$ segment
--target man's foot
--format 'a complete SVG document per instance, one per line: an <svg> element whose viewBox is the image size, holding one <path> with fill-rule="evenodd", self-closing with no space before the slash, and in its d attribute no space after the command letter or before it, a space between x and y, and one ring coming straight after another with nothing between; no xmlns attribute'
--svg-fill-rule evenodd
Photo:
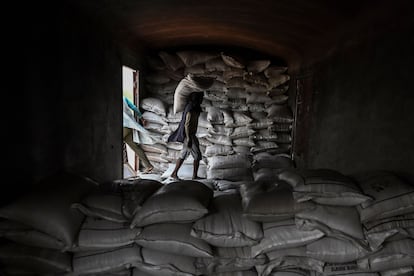
<svg viewBox="0 0 414 276"><path fill-rule="evenodd" d="M172 175L169 177L175 181L180 181L183 180L176 175Z"/></svg>

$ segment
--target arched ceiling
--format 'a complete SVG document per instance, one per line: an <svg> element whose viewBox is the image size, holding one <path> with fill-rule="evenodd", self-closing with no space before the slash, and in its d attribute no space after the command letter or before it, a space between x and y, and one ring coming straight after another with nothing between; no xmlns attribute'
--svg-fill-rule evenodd
<svg viewBox="0 0 414 276"><path fill-rule="evenodd" d="M290 66L296 66L310 64L345 44L352 44L365 37L369 37L385 30L397 21L409 18L411 4L409 0L386 1L350 0L346 1L318 0L219 0L200 1L180 0L91 0L83 1L79 0L70 2L101 21L116 34L133 43L142 44L151 49L162 49L195 45L218 45L251 49L271 56L283 59Z"/></svg>

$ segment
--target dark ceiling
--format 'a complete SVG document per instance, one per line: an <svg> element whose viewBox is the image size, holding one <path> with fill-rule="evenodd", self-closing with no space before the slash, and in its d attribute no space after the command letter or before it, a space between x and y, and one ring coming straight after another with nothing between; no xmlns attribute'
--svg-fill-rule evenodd
<svg viewBox="0 0 414 276"><path fill-rule="evenodd" d="M141 45L154 50L200 45L247 48L277 58L283 59L291 68L312 63L326 56L340 48L355 44L365 39L371 39L377 35L403 26L411 17L412 1L406 0L384 1L352 0L348 1L316 0L219 0L200 1L180 0L79 0L70 2L91 17L95 17L109 28L118 36L136 45Z"/></svg>

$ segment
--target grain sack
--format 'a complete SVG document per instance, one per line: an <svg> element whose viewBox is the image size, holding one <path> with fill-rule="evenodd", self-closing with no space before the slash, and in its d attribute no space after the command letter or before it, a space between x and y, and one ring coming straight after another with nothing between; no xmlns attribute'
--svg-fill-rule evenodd
<svg viewBox="0 0 414 276"><path fill-rule="evenodd" d="M182 112L180 112L174 113L173 106L174 105L172 105L168 107L168 112L166 120L169 123L179 123L181 121L182 117Z"/></svg>
<svg viewBox="0 0 414 276"><path fill-rule="evenodd" d="M175 54L171 54L165 51L160 51L158 54L158 55L162 60L167 67L173 71L175 71L185 66L181 59L176 55Z"/></svg>
<svg viewBox="0 0 414 276"><path fill-rule="evenodd" d="M280 66L271 66L266 69L265 68L264 74L267 78L271 78L276 77L284 73L288 70L288 67Z"/></svg>
<svg viewBox="0 0 414 276"><path fill-rule="evenodd" d="M358 260L358 266L362 269L368 269L372 271L383 271L401 268L399 267L412 266L414 263L414 240L410 239L402 239L404 240L392 241L384 243L383 248L376 252Z"/></svg>
<svg viewBox="0 0 414 276"><path fill-rule="evenodd" d="M227 146L232 146L232 140L230 137L222 135L210 135L212 136L208 136L204 138L212 144L215 144Z"/></svg>
<svg viewBox="0 0 414 276"><path fill-rule="evenodd" d="M242 69L245 67L243 59L241 57L234 55L230 55L226 54L223 52L221 52L221 57L226 65L227 65L231 67Z"/></svg>
<svg viewBox="0 0 414 276"><path fill-rule="evenodd" d="M270 60L252 60L247 63L247 71L250 72L254 73L258 73L262 72L270 66L271 62Z"/></svg>
<svg viewBox="0 0 414 276"><path fill-rule="evenodd" d="M264 152L275 149L279 148L278 144L274 142L270 141L259 141L261 140L257 141L255 145L251 148L251 152L254 154L261 153L259 152Z"/></svg>
<svg viewBox="0 0 414 276"><path fill-rule="evenodd" d="M272 99L264 93L252 93L251 90L250 90L246 88L246 91L249 91L246 98L246 102L247 104L256 103L264 103L262 104L269 103L271 100L272 102Z"/></svg>
<svg viewBox="0 0 414 276"><path fill-rule="evenodd" d="M216 107L212 106L206 108L207 114L207 119L210 123L215 124L224 124L224 118L222 110Z"/></svg>
<svg viewBox="0 0 414 276"><path fill-rule="evenodd" d="M171 80L169 81L175 83L177 85L180 80L185 76L184 73L185 69L184 68L180 68L180 69L174 71L167 69L163 71L169 76Z"/></svg>
<svg viewBox="0 0 414 276"><path fill-rule="evenodd" d="M293 267L294 268L288 268L278 269L274 268L271 273L270 276L311 276L316 276L317 274L317 273L312 271L312 272L308 270L305 270Z"/></svg>
<svg viewBox="0 0 414 276"><path fill-rule="evenodd" d="M63 250L65 247L64 243L56 238L42 232L36 230L31 227L21 223L9 220L0 220L0 237L17 243L22 245L52 249L59 250Z"/></svg>
<svg viewBox="0 0 414 276"><path fill-rule="evenodd" d="M213 257L212 247L202 239L196 238L190 235L192 224L186 223L158 223L160 224L149 225L144 227L141 233L137 236L135 240L137 244L143 247L163 252L186 256L197 257Z"/></svg>
<svg viewBox="0 0 414 276"><path fill-rule="evenodd" d="M213 126L207 119L207 112L201 112L199 118L198 125L205 128L213 128Z"/></svg>
<svg viewBox="0 0 414 276"><path fill-rule="evenodd" d="M247 97L247 93L244 88L239 87L239 88L236 87L232 88L230 87L225 93L226 96L230 99L245 99Z"/></svg>
<svg viewBox="0 0 414 276"><path fill-rule="evenodd" d="M205 63L205 67L208 72L220 71L224 71L228 68L222 59L220 55L219 57L212 59L207 60Z"/></svg>
<svg viewBox="0 0 414 276"><path fill-rule="evenodd" d="M236 111L233 113L234 124L230 126L233 127L245 126L249 124L249 123L253 121L253 119L244 112L240 112Z"/></svg>
<svg viewBox="0 0 414 276"><path fill-rule="evenodd" d="M251 168L226 168L224 169L208 169L207 172L207 178L210 179L221 179L233 181L251 181L253 180L253 176Z"/></svg>
<svg viewBox="0 0 414 276"><path fill-rule="evenodd" d="M242 197L243 211L243 215L247 218L254 221L267 222L284 220L294 218L294 215L298 212L309 209L314 208L314 204L308 203L299 203L293 200L292 191L290 186L273 178L273 182L247 182L240 186L240 193Z"/></svg>
<svg viewBox="0 0 414 276"><path fill-rule="evenodd" d="M294 168L294 164L293 161L289 155L285 154L278 154L274 155L268 152L261 152L254 155L253 154L253 158L252 167L256 169L263 168L271 168L275 169L288 168Z"/></svg>
<svg viewBox="0 0 414 276"><path fill-rule="evenodd" d="M196 270L195 263L195 257L184 256L173 254L165 253L163 252L145 248L142 248L141 251L142 261L136 264L137 269L151 275L162 276L169 276L173 275L178 276L187 276L202 275Z"/></svg>
<svg viewBox="0 0 414 276"><path fill-rule="evenodd" d="M412 276L414 272L414 266L404 266L406 267L401 267L389 270L383 271L380 272L380 275L383 276Z"/></svg>
<svg viewBox="0 0 414 276"><path fill-rule="evenodd" d="M167 148L166 146L161 144L156 144L150 145L140 144L141 148L146 152L161 154L167 154L168 152Z"/></svg>
<svg viewBox="0 0 414 276"><path fill-rule="evenodd" d="M360 276L379 276L379 274L375 272L371 272L367 270L360 269L358 266L356 261L353 262L341 263L326 263L324 269L323 273L319 275L321 276L325 276L324 275L328 276L339 275Z"/></svg>
<svg viewBox="0 0 414 276"><path fill-rule="evenodd" d="M142 99L141 104L142 109L149 111L161 116L166 117L167 113L167 110L165 104L160 99L152 97L149 97Z"/></svg>
<svg viewBox="0 0 414 276"><path fill-rule="evenodd" d="M97 191L95 191L86 196L81 202L72 203L71 208L77 210L87 216L104 219L115 222L127 222L128 220L123 214L122 206L123 204L122 194L113 192L109 193L105 193Z"/></svg>
<svg viewBox="0 0 414 276"><path fill-rule="evenodd" d="M279 105L287 103L287 102L289 98L287 95L269 95L270 99L270 101L264 103L264 104L266 108L274 104L279 104Z"/></svg>
<svg viewBox="0 0 414 276"><path fill-rule="evenodd" d="M208 94L215 95L217 100L227 100L227 96L225 94L226 90L227 92L227 87L225 83L217 80L214 80L212 85L208 88L207 93Z"/></svg>
<svg viewBox="0 0 414 276"><path fill-rule="evenodd" d="M150 276L154 274L150 274L146 272L141 271L135 267L129 272L131 273L127 276Z"/></svg>
<svg viewBox="0 0 414 276"><path fill-rule="evenodd" d="M206 72L204 64L198 64L190 67L185 67L184 71L184 75L192 74L197 76L198 75L202 75L204 76Z"/></svg>
<svg viewBox="0 0 414 276"><path fill-rule="evenodd" d="M237 247L250 246L259 242L263 235L262 229L260 224L249 220L243 217L241 202L241 198L239 194L232 194L214 197L212 204L212 208L213 212L197 220L193 225L191 234L196 237L204 240L213 246L222 247Z"/></svg>
<svg viewBox="0 0 414 276"><path fill-rule="evenodd" d="M146 128L151 134L152 136L152 133L167 134L169 134L171 130L169 128L167 124L162 124L151 122L147 122L145 126L145 130Z"/></svg>
<svg viewBox="0 0 414 276"><path fill-rule="evenodd" d="M251 138L236 138L238 139L233 139L232 142L235 146L239 146L252 147L255 145L254 140Z"/></svg>
<svg viewBox="0 0 414 276"><path fill-rule="evenodd" d="M261 112L266 110L265 106L263 105L265 104L259 103L255 103L248 105L248 110L251 112Z"/></svg>
<svg viewBox="0 0 414 276"><path fill-rule="evenodd" d="M378 249L385 241L390 240L395 240L409 238L414 239L414 213L406 214L405 215L395 216L383 219L372 221L367 222L363 224L364 234L369 244L373 250Z"/></svg>
<svg viewBox="0 0 414 276"><path fill-rule="evenodd" d="M358 208L360 214L361 222L371 221L414 212L414 186L409 184L393 173L385 171L373 171L359 174L353 176L365 194L373 199L362 204Z"/></svg>
<svg viewBox="0 0 414 276"><path fill-rule="evenodd" d="M154 123L163 125L167 125L168 124L166 120L165 116L160 115L151 111L146 111L142 113L142 118L146 120L149 123Z"/></svg>
<svg viewBox="0 0 414 276"><path fill-rule="evenodd" d="M254 168L253 173L253 178L255 182L273 183L278 177L279 173L279 171L278 169L266 168L260 168L258 169Z"/></svg>
<svg viewBox="0 0 414 276"><path fill-rule="evenodd" d="M213 184L214 189L218 191L224 191L232 189L239 190L240 186L246 183L250 183L252 182L244 181L235 181L223 180L215 179L217 180L213 180L212 184Z"/></svg>
<svg viewBox="0 0 414 276"><path fill-rule="evenodd" d="M295 221L298 228L304 230L312 230L317 229L322 231L327 236L348 240L360 246L369 249L363 232L358 213L355 207L351 206L334 206L315 204L315 208L308 210L301 210L295 214Z"/></svg>
<svg viewBox="0 0 414 276"><path fill-rule="evenodd" d="M269 96L273 97L271 96L281 95L287 92L289 88L289 82L286 83L282 85L277 86L279 87L274 87L269 90L268 92Z"/></svg>
<svg viewBox="0 0 414 276"><path fill-rule="evenodd" d="M189 74L179 82L175 90L174 95L174 113L182 112L184 109L187 102L187 99L190 94L194 92L199 92L201 93L213 85L214 79L206 77L199 77Z"/></svg>
<svg viewBox="0 0 414 276"><path fill-rule="evenodd" d="M365 249L347 240L343 240L331 237L323 237L323 238L306 245L307 256L324 261L330 263L343 263L352 262L362 258L366 256L371 253Z"/></svg>
<svg viewBox="0 0 414 276"><path fill-rule="evenodd" d="M207 207L213 195L213 191L203 184L197 181L185 180L171 183L160 188L157 192L147 199L141 208L136 213L131 223L131 227L140 226L144 226L155 223L172 222L180 222L182 223L195 221L208 213Z"/></svg>
<svg viewBox="0 0 414 276"><path fill-rule="evenodd" d="M234 154L233 147L229 146L221 145L209 145L211 146L207 146L205 151L204 154L205 156L210 157L218 155L224 155L222 156Z"/></svg>
<svg viewBox="0 0 414 276"><path fill-rule="evenodd" d="M242 126L238 127L235 127L231 135L230 134L230 138L235 139L243 138L252 136L256 131L248 126Z"/></svg>
<svg viewBox="0 0 414 276"><path fill-rule="evenodd" d="M290 169L280 173L279 178L290 184L294 189L294 200L303 201L311 200L321 204L348 206L356 206L370 199L360 188L358 184L351 178L344 175L337 171L325 169L304 170Z"/></svg>
<svg viewBox="0 0 414 276"><path fill-rule="evenodd" d="M280 105L274 104L270 106L265 108L265 110L267 113L267 117L272 119L274 122L279 123L292 123L294 120L293 113L290 107L286 105Z"/></svg>
<svg viewBox="0 0 414 276"><path fill-rule="evenodd" d="M293 218L285 220L274 222L266 222L262 224L264 236L260 243L252 246L252 252L253 256L279 249L291 248L305 245L324 237L324 233L319 230L305 231L298 229Z"/></svg>
<svg viewBox="0 0 414 276"><path fill-rule="evenodd" d="M148 198L160 188L163 186L162 183L156 180L144 179L135 179L130 181L126 180L122 180L120 188L122 195L123 201L122 208L122 212L124 216L130 219L134 216L137 210L141 208L142 205L145 201Z"/></svg>
<svg viewBox="0 0 414 276"><path fill-rule="evenodd" d="M76 251L86 251L122 247L134 243L136 236L141 232L141 228L135 228L131 229L129 226L129 223L119 223L97 218L90 217L86 217L85 221L83 222L80 230L78 234L77 246Z"/></svg>
<svg viewBox="0 0 414 276"><path fill-rule="evenodd" d="M170 161L169 159L165 158L161 155L158 153L146 152L147 158L152 162L169 163Z"/></svg>
<svg viewBox="0 0 414 276"><path fill-rule="evenodd" d="M213 127L208 129L208 132L211 134L215 135L230 136L233 131L233 128L227 127L223 125L219 125L215 124L217 125L213 125Z"/></svg>
<svg viewBox="0 0 414 276"><path fill-rule="evenodd" d="M282 143L287 144L291 144L292 142L292 136L288 133L277 133L277 138L275 140L277 143L282 144Z"/></svg>
<svg viewBox="0 0 414 276"><path fill-rule="evenodd" d="M322 272L324 267L325 263L319 260L311 258L306 255L306 247L302 246L302 247L289 248L276 250L266 253L266 255L269 261L265 264L256 266L256 270L258 271L258 275L262 276L273 275L272 272L292 268Z"/></svg>
<svg viewBox="0 0 414 276"><path fill-rule="evenodd" d="M209 274L209 276L257 276L257 272L253 269L254 270L237 271L227 272L217 273Z"/></svg>
<svg viewBox="0 0 414 276"><path fill-rule="evenodd" d="M253 136L254 139L256 140L260 140L276 142L280 141L280 140L277 133L267 128L268 129L264 129L256 130L256 132Z"/></svg>
<svg viewBox="0 0 414 276"><path fill-rule="evenodd" d="M246 146L236 146L236 145L232 147L234 152L240 154L250 154L250 147Z"/></svg>
<svg viewBox="0 0 414 276"><path fill-rule="evenodd" d="M273 124L270 126L269 127L269 131L284 132L291 132L292 130L292 125L291 123L281 124L283 123L279 123L277 124Z"/></svg>
<svg viewBox="0 0 414 276"><path fill-rule="evenodd" d="M215 156L207 158L208 162L208 169L217 169L236 168L249 168L251 167L252 157L251 155L243 154L233 154L235 155L219 156Z"/></svg>
<svg viewBox="0 0 414 276"><path fill-rule="evenodd" d="M268 88L270 89L275 87L279 87L277 86L282 85L290 80L290 76L287 74L281 74L279 75L273 76L269 78L268 79Z"/></svg>
<svg viewBox="0 0 414 276"><path fill-rule="evenodd" d="M210 275L215 273L228 272L234 272L248 270L253 269L255 265L265 264L266 260L266 256L262 255L258 256L254 259L251 255L251 247L214 247L213 258L197 258L196 263L197 269L205 274Z"/></svg>
<svg viewBox="0 0 414 276"><path fill-rule="evenodd" d="M34 273L37 275L60 275L72 271L71 254L66 252L61 252L57 250L21 245L12 242L0 243L0 263L3 265L11 266L20 268L22 271Z"/></svg>
<svg viewBox="0 0 414 276"><path fill-rule="evenodd" d="M60 241L64 244L66 250L72 247L84 217L82 213L70 208L71 204L80 200L93 189L97 187L97 183L89 178L69 173L57 173L46 178L38 183L39 189L35 192L26 194L13 202L0 208L0 217L26 225L37 231L44 233Z"/></svg>
<svg viewBox="0 0 414 276"><path fill-rule="evenodd" d="M185 66L190 67L199 64L204 63L210 60L220 57L220 54L211 52L199 51L186 50L182 51L178 51L176 52L177 56L181 59Z"/></svg>
<svg viewBox="0 0 414 276"><path fill-rule="evenodd" d="M269 88L265 85L267 84L252 84L244 82L243 86L247 92L253 93L256 94L262 94L267 93L268 89Z"/></svg>
<svg viewBox="0 0 414 276"><path fill-rule="evenodd" d="M252 128L257 130L264 129L270 129L272 125L276 124L270 119L262 119L259 121L255 120L247 125Z"/></svg>
<svg viewBox="0 0 414 276"><path fill-rule="evenodd" d="M256 84L265 87L268 85L268 81L264 74L254 74L250 72L247 72L249 73L244 75L244 79L247 85L254 85Z"/></svg>
<svg viewBox="0 0 414 276"><path fill-rule="evenodd" d="M232 111L230 110L222 110L223 118L223 122L226 127L230 127L233 126L234 122L233 116L232 115Z"/></svg>
<svg viewBox="0 0 414 276"><path fill-rule="evenodd" d="M139 246L133 244L131 245L115 248L108 250L91 251L79 252L74 253L72 263L73 261L73 271L75 275L101 274L114 271L132 267L136 264L142 261L141 254Z"/></svg>

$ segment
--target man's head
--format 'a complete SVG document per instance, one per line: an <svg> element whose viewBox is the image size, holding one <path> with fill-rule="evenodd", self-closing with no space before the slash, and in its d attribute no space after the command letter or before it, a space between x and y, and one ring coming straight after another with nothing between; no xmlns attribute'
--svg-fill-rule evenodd
<svg viewBox="0 0 414 276"><path fill-rule="evenodd" d="M188 100L188 105L189 103L192 107L189 109L194 109L194 108L198 109L202 108L200 106L203 100L203 93L201 92L193 92L189 95Z"/></svg>

